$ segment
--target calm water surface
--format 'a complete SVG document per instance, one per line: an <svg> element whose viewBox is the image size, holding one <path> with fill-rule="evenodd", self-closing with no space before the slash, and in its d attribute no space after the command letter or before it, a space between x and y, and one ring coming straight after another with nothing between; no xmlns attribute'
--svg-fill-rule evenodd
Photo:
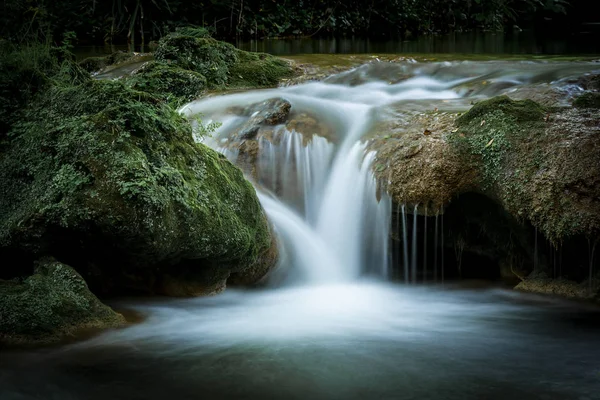
<svg viewBox="0 0 600 400"><path fill-rule="evenodd" d="M118 306L134 309L146 316L145 322L126 329L109 332L87 341L59 348L32 351L4 352L0 358L0 396L1 400L50 399L336 399L516 399L572 400L600 399L600 312L594 308L497 289L418 288L371 282L353 284L245 292L229 291L219 296L199 299L124 302Z"/></svg>
<svg viewBox="0 0 600 400"><path fill-rule="evenodd" d="M421 37L410 40L370 40L354 38L320 39L307 38L291 39L266 39L239 41L234 44L242 50L264 52L277 55L312 54L368 54L381 53L400 54L404 53L415 54L449 53L501 55L508 54L567 55L600 55L600 26L585 33L554 39L531 32L493 33L459 33L448 35ZM117 50L126 50L128 46L80 46L74 50L79 58L111 53ZM140 49L136 51L149 51L149 48Z"/></svg>

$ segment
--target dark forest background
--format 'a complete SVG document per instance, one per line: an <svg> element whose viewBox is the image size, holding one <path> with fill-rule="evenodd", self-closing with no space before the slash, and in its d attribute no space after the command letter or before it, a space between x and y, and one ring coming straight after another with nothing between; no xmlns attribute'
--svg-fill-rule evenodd
<svg viewBox="0 0 600 400"><path fill-rule="evenodd" d="M600 19L593 11L594 0L207 0L200 1L162 0L3 0L0 12L0 38L17 42L32 36L41 36L59 43L65 36L76 40L78 44L125 43L147 43L160 37L180 26L189 25L206 27L216 38L254 38L304 36L316 37L349 35L372 38L406 38L418 35L479 30L501 31L526 28L545 29L563 34L584 29L583 23Z"/></svg>

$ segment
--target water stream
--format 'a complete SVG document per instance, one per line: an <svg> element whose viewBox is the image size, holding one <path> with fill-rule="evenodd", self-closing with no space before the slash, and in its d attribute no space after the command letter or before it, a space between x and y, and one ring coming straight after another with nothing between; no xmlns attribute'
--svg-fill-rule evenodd
<svg viewBox="0 0 600 400"><path fill-rule="evenodd" d="M439 232L444 229L443 214L430 210L434 247L427 250L427 224L420 244L415 211L401 204L393 222L391 198L378 192L372 171L374 153L366 151L364 140L386 119L399 117L406 111L467 110L471 101L503 93L524 85L552 83L566 92L579 90L567 78L599 67L590 63L491 63L370 64L325 80L291 87L211 97L185 106L181 112L223 123L218 130L203 141L239 163L242 156L233 144L236 131L252 116L235 111L272 98L282 97L292 104L292 118L305 112L330 128L328 136L276 126L270 136L259 137L255 182L262 205L281 239L283 277L267 288L249 291L229 289L220 296L181 300L121 300L115 306L138 311L146 320L125 329L107 332L82 342L51 349L3 352L0 358L0 399L36 399L489 399L600 400L600 313L594 308L483 285L402 285L386 282L391 273L388 239L391 223L403 229L403 276L416 283L418 268L428 268L434 280L443 281L444 261L438 249ZM417 258L417 249L424 248L425 257Z"/></svg>

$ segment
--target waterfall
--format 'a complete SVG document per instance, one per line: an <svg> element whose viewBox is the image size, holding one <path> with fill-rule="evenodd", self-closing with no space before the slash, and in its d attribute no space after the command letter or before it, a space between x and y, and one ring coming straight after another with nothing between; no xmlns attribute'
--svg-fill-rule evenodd
<svg viewBox="0 0 600 400"><path fill-rule="evenodd" d="M450 63L442 65L403 65L398 74L406 78L398 80L377 76L378 68L367 65L329 78L324 82L313 82L276 89L260 90L209 97L186 105L179 110L183 115L194 118L200 115L205 123L218 122L222 125L209 137L196 138L226 155L229 160L243 168L256 188L263 206L281 238L286 265L295 270L289 280L315 283L352 281L365 274L387 277L391 275L388 258L389 230L394 226L400 237L395 264L402 264L404 282L416 283L418 276L418 206L414 207L412 225L409 226L407 205L400 205L395 220L391 223L391 200L387 194L378 192L378 184L372 171L375 166L376 155L365 150L371 134L402 117L402 110L426 112L444 103L451 110L469 108L468 96L486 96L500 87L512 87L528 81L528 73L518 72L493 75L496 85L488 88L489 72L487 66L474 71ZM256 111L266 100L282 99L291 105L290 113L280 124L273 126L267 123L254 127L257 136L250 139L238 133L261 111ZM435 217L432 272L434 281L445 279L444 216L438 211ZM427 279L428 269L427 238L427 216L423 228L423 280ZM250 157L245 141L249 141L253 152ZM480 88L471 93L466 86ZM302 116L307 116L313 123L306 123Z"/></svg>

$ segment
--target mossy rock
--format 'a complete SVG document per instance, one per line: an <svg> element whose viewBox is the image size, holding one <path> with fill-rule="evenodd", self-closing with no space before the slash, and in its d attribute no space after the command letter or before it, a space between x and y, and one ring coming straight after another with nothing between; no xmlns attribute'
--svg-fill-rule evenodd
<svg viewBox="0 0 600 400"><path fill-rule="evenodd" d="M51 258L44 258L37 262L34 274L23 280L0 281L0 343L11 344L26 344L55 342L66 336L74 334L84 329L102 329L118 327L125 323L125 318L100 302L89 290L84 280L74 269Z"/></svg>
<svg viewBox="0 0 600 400"><path fill-rule="evenodd" d="M586 92L578 97L572 102L574 106L579 108L600 109L600 93L596 92Z"/></svg>
<svg viewBox="0 0 600 400"><path fill-rule="evenodd" d="M598 142L598 116L575 109L549 110L529 100L513 101L503 96L479 103L457 120L457 132L450 136L449 143L464 153L464 162L472 162L480 171L479 189L502 203L506 210L518 219L529 221L554 242L578 235L597 237L600 231L600 146Z"/></svg>
<svg viewBox="0 0 600 400"><path fill-rule="evenodd" d="M129 53L121 51L117 51L107 56L91 57L87 58L79 62L79 65L85 70L90 73L98 72L109 66L122 63L127 61L135 57L133 53Z"/></svg>
<svg viewBox="0 0 600 400"><path fill-rule="evenodd" d="M224 85L228 82L229 68L237 62L237 51L233 45L210 38L197 38L189 36L170 35L160 40L158 48L155 53L155 60L163 62L174 63L179 67L197 72L205 76L209 84L215 87Z"/></svg>
<svg viewBox="0 0 600 400"><path fill-rule="evenodd" d="M229 69L230 77L229 83L231 87L241 88L268 87L276 86L282 78L291 78L293 73L289 64L283 60L264 53L253 53L242 51L238 51L238 61Z"/></svg>
<svg viewBox="0 0 600 400"><path fill-rule="evenodd" d="M160 292L162 276L174 273L202 278L207 291L222 284L230 272L241 272L253 265L260 256L270 248L271 240L268 225L253 188L244 178L241 171L220 154L203 145L194 142L190 124L164 101L148 93L134 90L121 81L90 81L78 86L53 86L38 97L24 112L24 118L13 126L8 146L0 157L0 255L15 251L36 256L50 254L80 271L94 290L109 292L139 290L145 292Z"/></svg>
<svg viewBox="0 0 600 400"><path fill-rule="evenodd" d="M174 64L181 68L197 72L205 76L210 88L220 88L231 87L242 88L276 86L280 79L292 76L293 70L287 62L267 54L250 53L236 49L233 45L207 37L198 37L176 34L167 36L161 40L155 54L155 59L160 62Z"/></svg>
<svg viewBox="0 0 600 400"><path fill-rule="evenodd" d="M150 61L140 68L137 72L127 79L127 84L133 89L150 93L167 101L173 101L176 105L193 100L199 96L207 87L207 81L205 77L199 73L174 66L154 61Z"/></svg>

